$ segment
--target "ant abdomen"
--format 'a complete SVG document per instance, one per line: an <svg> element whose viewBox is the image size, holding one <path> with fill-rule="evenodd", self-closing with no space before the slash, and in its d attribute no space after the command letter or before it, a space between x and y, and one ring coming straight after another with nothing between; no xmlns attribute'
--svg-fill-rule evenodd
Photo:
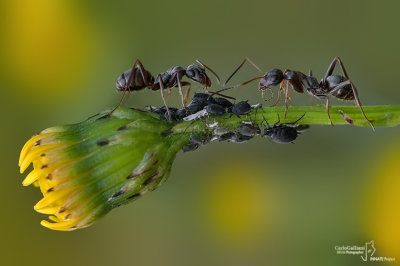
<svg viewBox="0 0 400 266"><path fill-rule="evenodd" d="M143 70L143 75L147 82L147 84L144 79L143 81L142 73L139 71L135 71L134 74L134 79L130 86L128 87L127 88L128 83L132 70L128 68L117 80L116 85L116 89L119 91L126 91L124 90L133 91L141 90L147 87L148 85L153 83L154 79L150 72L144 69Z"/></svg>
<svg viewBox="0 0 400 266"><path fill-rule="evenodd" d="M354 100L354 94L350 82L349 84L342 87L332 92L332 95L340 99L347 100ZM344 82L348 80L344 77L339 75L332 75L327 77L325 81L327 86L330 90L336 88L339 84Z"/></svg>

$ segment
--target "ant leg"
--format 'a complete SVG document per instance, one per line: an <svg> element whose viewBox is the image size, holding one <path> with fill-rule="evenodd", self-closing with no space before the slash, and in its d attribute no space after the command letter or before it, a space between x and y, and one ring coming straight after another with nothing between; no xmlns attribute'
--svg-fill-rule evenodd
<svg viewBox="0 0 400 266"><path fill-rule="evenodd" d="M220 83L220 79L218 75L217 75L215 71L214 71L209 67L201 62L200 60L196 59L195 61L200 65L204 68L202 69L206 69L208 70L215 76L218 83L219 85Z"/></svg>
<svg viewBox="0 0 400 266"><path fill-rule="evenodd" d="M333 90L329 92L331 94L344 87L348 85L352 85L351 86L356 104L360 109L362 114L364 117L369 123L374 132L375 130L375 128L371 120L368 119L362 107L358 94L358 92L354 84L349 80L347 80L337 85Z"/></svg>
<svg viewBox="0 0 400 266"><path fill-rule="evenodd" d="M179 94L181 95L181 100L183 108L186 108L185 103L185 101L183 93L181 81L181 77L177 74L175 76L176 78L179 90Z"/></svg>
<svg viewBox="0 0 400 266"><path fill-rule="evenodd" d="M310 68L309 72L309 76L312 77L312 70Z"/></svg>
<svg viewBox="0 0 400 266"><path fill-rule="evenodd" d="M324 81L328 76L332 75L333 72L337 62L339 62L340 66L344 76L347 78L345 79L349 79L347 72L340 58L339 57L335 57L329 66L324 78Z"/></svg>
<svg viewBox="0 0 400 266"><path fill-rule="evenodd" d="M187 86L189 86L186 92L184 99L184 106L186 106L186 104L188 101L189 96L191 88L191 83L187 82L182 82L181 85L182 83L182 87Z"/></svg>
<svg viewBox="0 0 400 266"><path fill-rule="evenodd" d="M329 96L326 96L326 110L331 126L334 126L330 116L330 112L329 108L330 110L329 100Z"/></svg>
<svg viewBox="0 0 400 266"><path fill-rule="evenodd" d="M223 86L224 88L225 86L229 81L240 69L246 62L248 62L262 74L264 74L264 73L261 69L261 68L257 66L254 62L247 57L242 61L242 62L236 69L228 78L224 83Z"/></svg>
<svg viewBox="0 0 400 266"><path fill-rule="evenodd" d="M236 98L229 96L218 93L222 90L214 92L213 91L209 91L207 87L205 87L205 91L210 94L214 95L218 95L222 97L234 100L236 100Z"/></svg>
<svg viewBox="0 0 400 266"><path fill-rule="evenodd" d="M284 117L286 118L287 113L289 106L289 100L290 96L289 87L289 82L286 83L285 98L285 112Z"/></svg>
<svg viewBox="0 0 400 266"><path fill-rule="evenodd" d="M140 60L138 58L134 63L132 67L128 81L124 89L123 94L118 104L108 115L109 116L113 115L112 114L123 102L128 91L129 94L129 90L128 90L134 81L134 80L136 76L136 71L140 71L142 78L146 86L149 87L148 81L145 77L144 72L144 68Z"/></svg>
<svg viewBox="0 0 400 266"><path fill-rule="evenodd" d="M170 122L172 121L171 114L165 99L164 92L163 93L164 89L164 87L160 73L158 76L160 89L161 93L161 96L167 111L168 115L168 121Z"/></svg>
<svg viewBox="0 0 400 266"><path fill-rule="evenodd" d="M130 77L128 81L128 82L123 91L123 94L120 99L119 103L112 109L108 115L109 116L111 116L114 111L122 104L126 96L129 92L128 87L129 89L130 83L129 84ZM132 76L136 75L136 68L132 70L130 76ZM133 74L132 72L133 70Z"/></svg>

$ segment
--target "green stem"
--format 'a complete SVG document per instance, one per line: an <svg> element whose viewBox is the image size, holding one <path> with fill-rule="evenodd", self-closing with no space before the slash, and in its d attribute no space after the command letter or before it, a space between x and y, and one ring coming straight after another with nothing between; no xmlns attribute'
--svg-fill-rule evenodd
<svg viewBox="0 0 400 266"><path fill-rule="evenodd" d="M279 113L281 123L288 123L293 122L300 118L304 113L306 115L297 123L312 125L330 125L329 119L325 110L325 106L293 106L289 107L286 118L284 117L285 107L281 106L279 107L266 107L259 109L252 110L251 113L246 116L237 117L226 114L222 116L212 116L200 120L177 123L172 129L174 133L189 133L193 132L202 133L206 133L211 130L206 125L205 121L208 123L218 122L218 126L224 127L228 129L234 129L238 127L243 120L250 120L259 125L265 123L264 118L268 121L269 125L277 122ZM373 122L374 126L386 127L395 126L400 124L400 106L382 105L380 106L363 106L366 116ZM349 118L350 118L355 126L370 127L369 123L363 116L358 106L330 106L330 112L331 118L334 125L350 125L339 112L341 111Z"/></svg>

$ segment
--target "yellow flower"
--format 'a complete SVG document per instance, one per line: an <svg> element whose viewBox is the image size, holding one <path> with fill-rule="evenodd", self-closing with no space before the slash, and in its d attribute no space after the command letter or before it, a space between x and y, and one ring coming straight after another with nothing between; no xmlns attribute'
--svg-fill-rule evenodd
<svg viewBox="0 0 400 266"><path fill-rule="evenodd" d="M111 117L107 116L108 112L96 115L83 122L76 124L50 128L33 137L26 143L21 152L19 163L21 174L33 163L33 169L23 181L23 186L33 184L39 187L44 197L33 207L37 212L48 214L51 221L42 220L41 224L49 229L67 231L87 227L114 208L137 199L146 192L153 190L166 179L170 171L172 163L177 153L189 141L186 134L161 134L167 132L171 125L161 119L154 113L119 108Z"/></svg>

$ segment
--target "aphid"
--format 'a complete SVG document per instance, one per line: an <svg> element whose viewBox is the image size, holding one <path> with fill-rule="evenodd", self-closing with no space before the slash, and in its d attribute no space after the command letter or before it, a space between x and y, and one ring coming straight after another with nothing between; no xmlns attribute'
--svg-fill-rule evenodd
<svg viewBox="0 0 400 266"><path fill-rule="evenodd" d="M324 77L319 83L316 78L312 76L312 71L310 70L308 76L298 71L292 71L288 69L283 72L279 69L274 69L263 74L263 76L257 77L232 87L227 88L217 91L218 92L245 85L255 80L260 79L259 86L258 85L260 91L264 91L273 86L280 84L280 87L277 100L275 104L279 103L281 92L285 90L285 103L286 107L285 112L285 117L288 107L288 101L290 97L289 84L296 92L303 93L305 88L309 94L319 99L326 99L326 111L331 125L333 125L329 111L329 96L331 95L339 99L346 100L354 100L355 103L359 108L364 117L369 123L374 131L375 130L372 121L368 119L363 109L358 95L358 91L350 79L340 58L336 56L330 64ZM243 65L247 61L251 63L254 67L262 73L261 69L253 63L250 59L246 58L232 74L224 84L224 86ZM343 75L332 75L338 61Z"/></svg>
<svg viewBox="0 0 400 266"><path fill-rule="evenodd" d="M156 90L160 90L164 105L167 106L164 95L164 89L170 89L174 87L178 87L181 96L182 106L186 105L192 83L183 81L181 79L185 76L191 80L204 86L206 91L208 92L207 88L211 86L211 81L206 73L206 69L213 73L219 83L219 76L211 69L198 60L195 61L200 65L193 64L188 66L186 69L178 66L172 67L164 72L157 75L156 77L152 76L150 72L145 69L139 59L137 59L132 68L124 72L118 79L116 83L116 87L118 91L123 91L124 93L119 103L110 113L110 116L121 104L125 96L127 91L137 91L146 88L154 91ZM188 85L188 87L185 97L183 94L183 87Z"/></svg>
<svg viewBox="0 0 400 266"><path fill-rule="evenodd" d="M191 134L189 138L189 139L193 145L194 144L203 145L209 142L210 141L210 137L208 136L202 136L195 134Z"/></svg>
<svg viewBox="0 0 400 266"><path fill-rule="evenodd" d="M183 147L183 152L188 152L193 151L199 148L200 145L191 143Z"/></svg>
<svg viewBox="0 0 400 266"><path fill-rule="evenodd" d="M178 109L176 108L170 107L170 108L166 108L164 113L162 117L166 119L166 120L172 122L170 121L174 121L179 120L179 116L177 114ZM169 109L169 113L168 110Z"/></svg>
<svg viewBox="0 0 400 266"><path fill-rule="evenodd" d="M240 118L240 115L246 115L250 113L251 109L251 107L249 103L248 105L248 101L242 101L240 102L235 104L229 108L228 107L228 111L231 115L231 116L235 115Z"/></svg>
<svg viewBox="0 0 400 266"><path fill-rule="evenodd" d="M246 124L241 124L237 130L240 134L244 136L253 137L260 134L261 132L260 127L256 125Z"/></svg>
<svg viewBox="0 0 400 266"><path fill-rule="evenodd" d="M212 96L208 94L202 93L195 93L195 94L192 99L192 104L195 104L200 105L204 107L209 104L216 103L216 102Z"/></svg>
<svg viewBox="0 0 400 266"><path fill-rule="evenodd" d="M237 132L232 136L232 137L228 139L228 142L237 143L244 143L248 141L254 137L252 136L246 136L241 134Z"/></svg>
<svg viewBox="0 0 400 266"><path fill-rule="evenodd" d="M189 104L186 108L179 109L175 114L177 117L177 118L181 120L186 117L196 113L200 111L204 108L202 105L195 103L191 102L193 103Z"/></svg>
<svg viewBox="0 0 400 266"><path fill-rule="evenodd" d="M296 128L301 125L299 125L295 124L302 119L305 115L304 113L299 119L298 118L295 122L289 123L284 123L280 124L280 119L278 113L278 120L272 127L270 126L265 118L264 119L267 125L264 129L264 133L262 134L268 136L271 140L277 143L282 144L295 143L293 142L301 132ZM301 129L304 130L304 128Z"/></svg>
<svg viewBox="0 0 400 266"><path fill-rule="evenodd" d="M229 132L225 133L219 136L218 139L221 143L221 141L226 141L232 138L235 134L235 132Z"/></svg>
<svg viewBox="0 0 400 266"><path fill-rule="evenodd" d="M206 106L206 111L211 115L222 115L226 113L226 108L218 104L210 104Z"/></svg>
<svg viewBox="0 0 400 266"><path fill-rule="evenodd" d="M230 130L226 128L220 126L216 126L218 127L215 127L213 134L216 136L221 136L225 134L230 132Z"/></svg>
<svg viewBox="0 0 400 266"><path fill-rule="evenodd" d="M233 103L228 100L227 99L218 97L219 98L214 98L215 102L221 106L226 107L224 108L229 108L233 106Z"/></svg>

